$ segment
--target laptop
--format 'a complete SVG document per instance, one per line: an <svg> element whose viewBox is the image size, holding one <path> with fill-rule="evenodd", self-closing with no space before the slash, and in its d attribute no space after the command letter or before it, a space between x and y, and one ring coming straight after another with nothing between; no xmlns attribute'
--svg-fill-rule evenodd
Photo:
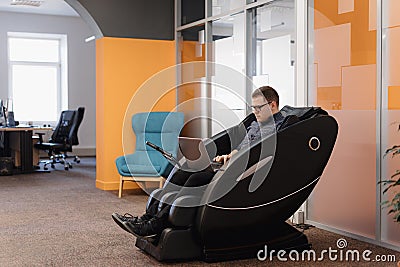
<svg viewBox="0 0 400 267"><path fill-rule="evenodd" d="M207 139L198 138L182 137L178 137L179 142L179 146L181 154L186 158L187 167L194 170L202 170L211 167L213 171L222 171L221 166L224 164L211 160L207 151L204 142Z"/></svg>

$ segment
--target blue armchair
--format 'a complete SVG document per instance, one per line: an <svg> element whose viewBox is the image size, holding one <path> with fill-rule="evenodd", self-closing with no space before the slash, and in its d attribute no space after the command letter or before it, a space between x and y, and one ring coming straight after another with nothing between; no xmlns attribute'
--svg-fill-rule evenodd
<svg viewBox="0 0 400 267"><path fill-rule="evenodd" d="M184 117L183 113L177 112L147 112L133 115L132 120L132 127L136 137L136 147L134 153L122 156L116 159L116 166L120 176L119 197L122 196L123 185L124 181L146 182L150 181L159 182L159 186L162 187L164 180L168 175L171 169L169 162L157 151L147 146L144 142L149 141L159 146L176 157L178 148L178 137L183 126L184 122Z"/></svg>

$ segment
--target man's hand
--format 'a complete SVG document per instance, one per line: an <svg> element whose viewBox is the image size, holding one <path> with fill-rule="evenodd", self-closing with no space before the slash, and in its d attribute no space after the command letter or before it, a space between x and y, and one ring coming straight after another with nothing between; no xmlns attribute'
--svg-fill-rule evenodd
<svg viewBox="0 0 400 267"><path fill-rule="evenodd" d="M214 161L219 162L225 164L237 151L238 150L234 150L229 154L225 155L217 156L213 159Z"/></svg>
<svg viewBox="0 0 400 267"><path fill-rule="evenodd" d="M224 155L218 156L214 158L214 161L219 162L224 164L230 159L231 155L229 153L228 155Z"/></svg>

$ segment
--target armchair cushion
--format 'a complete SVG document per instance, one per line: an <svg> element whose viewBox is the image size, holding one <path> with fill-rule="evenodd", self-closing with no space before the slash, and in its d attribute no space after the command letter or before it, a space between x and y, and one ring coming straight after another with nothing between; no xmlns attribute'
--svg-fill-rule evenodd
<svg viewBox="0 0 400 267"><path fill-rule="evenodd" d="M136 153L118 157L116 161L117 169L120 175L125 176L160 176L166 167L164 162L165 160L160 153L154 151L150 151L147 153L143 151L137 151Z"/></svg>
<svg viewBox="0 0 400 267"><path fill-rule="evenodd" d="M159 172L161 168L160 166L156 165L152 165L150 169L148 165L128 164L124 164L120 166L120 174L124 176L135 176L135 173L138 173L138 175L143 176L159 176Z"/></svg>

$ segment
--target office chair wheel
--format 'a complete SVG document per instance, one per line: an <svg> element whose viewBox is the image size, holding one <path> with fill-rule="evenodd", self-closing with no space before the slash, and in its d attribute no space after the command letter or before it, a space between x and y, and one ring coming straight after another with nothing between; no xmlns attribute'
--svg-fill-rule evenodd
<svg viewBox="0 0 400 267"><path fill-rule="evenodd" d="M48 167L45 167L42 169L47 170L48 170Z"/></svg>
<svg viewBox="0 0 400 267"><path fill-rule="evenodd" d="M80 159L79 159L75 161L78 163L80 163Z"/></svg>
<svg viewBox="0 0 400 267"><path fill-rule="evenodd" d="M51 168L55 169L53 168L55 168L55 165L53 164L51 164Z"/></svg>
<svg viewBox="0 0 400 267"><path fill-rule="evenodd" d="M64 166L65 171L66 170L69 170L69 167L68 166Z"/></svg>
<svg viewBox="0 0 400 267"><path fill-rule="evenodd" d="M73 168L73 165L70 163L68 163L68 167L71 168Z"/></svg>

